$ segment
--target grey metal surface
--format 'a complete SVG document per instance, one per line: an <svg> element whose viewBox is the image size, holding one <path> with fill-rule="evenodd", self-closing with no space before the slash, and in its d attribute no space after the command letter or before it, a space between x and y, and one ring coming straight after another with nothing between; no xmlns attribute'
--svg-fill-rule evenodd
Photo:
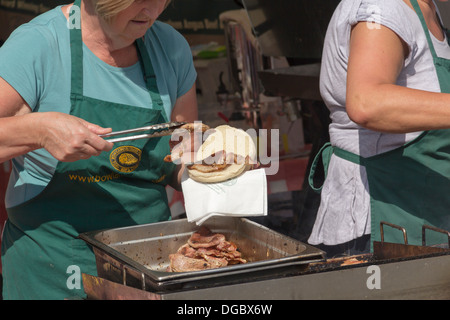
<svg viewBox="0 0 450 320"><path fill-rule="evenodd" d="M107 141L114 143L142 139L147 139L165 136L172 134L174 130L187 123L183 122L171 122L165 123L152 125L143 127L124 130L108 133L109 134L100 135L100 137L105 138L115 137L123 135L128 134L146 131L152 131L148 133L122 137L107 139Z"/></svg>
<svg viewBox="0 0 450 320"><path fill-rule="evenodd" d="M267 95L272 95L319 101L322 101L319 87L320 63L313 64L309 64L269 70L259 71L258 75L263 85Z"/></svg>
<svg viewBox="0 0 450 320"><path fill-rule="evenodd" d="M285 236L256 223L244 218L216 217L207 220L204 225L208 227L214 232L225 234L227 240L235 243L248 263L207 270L180 273L166 272L169 262L169 254L175 253L199 227L185 219L131 227L91 232L79 236L92 246L96 255L98 271L100 277L146 290L159 292L163 290L184 290L188 288L212 286L239 281L247 281L287 275L301 271L310 261L323 261L324 253L318 249Z"/></svg>
<svg viewBox="0 0 450 320"><path fill-rule="evenodd" d="M314 272L293 276L251 282L229 284L207 288L201 288L190 290L169 292L157 294L130 288L88 275L83 275L83 279L88 298L97 299L129 299L186 300L298 300L302 299L317 300L325 299L342 300L379 300L383 299L410 300L450 300L450 254L417 259L412 259L379 263L371 262L337 268L330 268L320 272ZM378 282L375 286L373 277L378 277Z"/></svg>
<svg viewBox="0 0 450 320"><path fill-rule="evenodd" d="M240 284L236 284L182 292L164 294L160 297L165 300L180 299L196 299L200 300L209 299L225 300L229 299L238 300L259 300L268 299L272 300L315 299L354 300L388 299L411 300L419 299L426 300L450 300L450 255L441 256L388 263L376 264L366 264L346 267L336 270L301 275ZM370 284L376 272L380 275L379 288L373 288ZM375 272L374 266L380 268Z"/></svg>

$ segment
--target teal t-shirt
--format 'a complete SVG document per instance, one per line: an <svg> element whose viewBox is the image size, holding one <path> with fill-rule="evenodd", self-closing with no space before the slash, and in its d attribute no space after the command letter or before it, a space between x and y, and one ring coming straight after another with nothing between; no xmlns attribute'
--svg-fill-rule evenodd
<svg viewBox="0 0 450 320"><path fill-rule="evenodd" d="M53 111L70 113L70 78L71 74L70 51L70 37L66 19L60 6L39 16L15 30L0 49L0 76L10 84L25 100L35 113ZM190 48L184 37L169 25L157 21L147 32L145 40L155 72L160 93L168 120L177 98L185 94L194 84L197 76L193 63ZM124 68L119 68L108 65L93 54L85 45L83 51L84 95L93 98L145 108L152 108L152 103L144 81L140 63ZM13 159L13 168L6 196L6 207L12 207L32 198L41 192L52 178L57 162L46 150L40 149Z"/></svg>

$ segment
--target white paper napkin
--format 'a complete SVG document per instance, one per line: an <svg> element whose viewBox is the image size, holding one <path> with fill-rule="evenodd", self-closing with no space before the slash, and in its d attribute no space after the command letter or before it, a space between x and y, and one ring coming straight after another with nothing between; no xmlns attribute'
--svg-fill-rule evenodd
<svg viewBox="0 0 450 320"><path fill-rule="evenodd" d="M195 222L200 225L209 218L213 216L231 216L238 217L261 216L267 215L267 183L265 169L254 169L246 172L240 176L234 179L219 183L199 183L189 178L186 171L182 179L182 189L185 202L186 215L189 222Z"/></svg>

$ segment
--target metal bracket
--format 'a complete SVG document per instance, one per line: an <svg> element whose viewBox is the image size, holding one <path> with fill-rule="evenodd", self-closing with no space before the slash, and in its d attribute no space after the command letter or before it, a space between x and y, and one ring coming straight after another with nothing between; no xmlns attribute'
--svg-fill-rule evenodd
<svg viewBox="0 0 450 320"><path fill-rule="evenodd" d="M427 229L447 235L449 248L450 248L450 232L446 230L439 228L427 225L423 225L422 228L422 246L426 246L426 231ZM381 243L385 242L384 241L384 236L383 225L387 225L402 231L405 245L409 244L408 243L407 236L407 232L405 228L397 225L395 225L381 220L380 225L381 239Z"/></svg>
<svg viewBox="0 0 450 320"><path fill-rule="evenodd" d="M450 249L450 232L446 230L439 228L427 225L423 225L422 228L422 246L426 246L426 229L432 230L433 231L442 233L447 235L448 239L448 245Z"/></svg>
<svg viewBox="0 0 450 320"><path fill-rule="evenodd" d="M404 242L406 246L408 244L407 235L406 229L400 226L396 225L383 221L381 221L380 224L381 241L383 244L384 240L384 236L383 225L387 225L394 228L401 230L403 232Z"/></svg>

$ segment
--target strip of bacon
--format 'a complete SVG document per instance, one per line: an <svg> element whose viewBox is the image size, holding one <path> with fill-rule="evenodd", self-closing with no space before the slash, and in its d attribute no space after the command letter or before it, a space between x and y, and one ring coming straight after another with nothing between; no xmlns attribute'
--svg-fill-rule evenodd
<svg viewBox="0 0 450 320"><path fill-rule="evenodd" d="M223 234L211 232L207 227L202 226L198 231L192 234L187 243L180 247L175 254L169 255L170 265L167 271L178 272L182 272L195 271L223 267L229 265L233 265L241 263L247 263L246 259L243 259L235 244L226 240Z"/></svg>

